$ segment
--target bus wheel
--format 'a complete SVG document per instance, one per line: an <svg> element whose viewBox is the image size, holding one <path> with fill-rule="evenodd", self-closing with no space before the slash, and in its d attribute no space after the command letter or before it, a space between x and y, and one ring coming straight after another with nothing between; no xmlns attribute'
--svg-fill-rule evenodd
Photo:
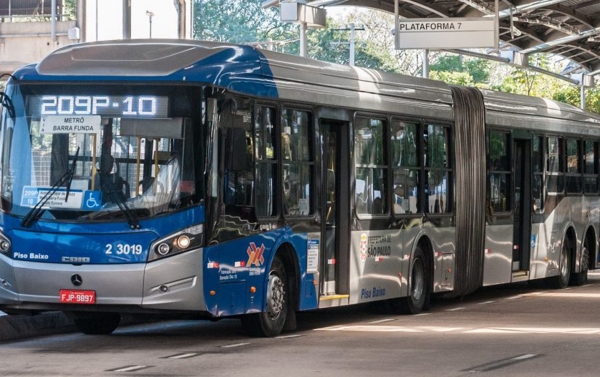
<svg viewBox="0 0 600 377"><path fill-rule="evenodd" d="M561 250L560 258L559 262L560 262L559 266L560 274L556 276L550 278L549 282L549 286L554 289L563 289L567 287L569 282L570 276L571 267L570 260L570 249L568 241L563 242Z"/></svg>
<svg viewBox="0 0 600 377"><path fill-rule="evenodd" d="M573 273L571 276L571 284L579 286L583 285L587 282L588 278L589 260L589 242L586 236L582 250L581 267L581 271L578 273Z"/></svg>
<svg viewBox="0 0 600 377"><path fill-rule="evenodd" d="M75 325L80 332L90 335L100 335L111 334L119 325L121 317L118 313L88 313L80 312L74 314L74 321Z"/></svg>
<svg viewBox="0 0 600 377"><path fill-rule="evenodd" d="M284 265L279 257L275 257L271 266L266 295L266 312L248 314L241 317L242 325L247 333L251 336L264 337L270 337L279 335L284 327L289 308L288 297L289 297L287 276Z"/></svg>
<svg viewBox="0 0 600 377"><path fill-rule="evenodd" d="M428 274L427 262L423 251L420 246L417 246L414 256L410 274L410 280L409 293L408 297L400 298L401 311L406 314L417 314L421 312L427 303L429 293L427 288Z"/></svg>

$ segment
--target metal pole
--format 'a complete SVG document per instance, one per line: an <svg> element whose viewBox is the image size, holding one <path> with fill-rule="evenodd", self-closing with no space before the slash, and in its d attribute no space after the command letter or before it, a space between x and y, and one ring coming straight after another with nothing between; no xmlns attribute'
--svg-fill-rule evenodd
<svg viewBox="0 0 600 377"><path fill-rule="evenodd" d="M129 0L123 0L123 13L122 11L123 17L123 39L131 39L131 1Z"/></svg>
<svg viewBox="0 0 600 377"><path fill-rule="evenodd" d="M56 7L57 5L56 0L52 0L51 3L51 39L54 44L55 44L57 40L56 31Z"/></svg>
<svg viewBox="0 0 600 377"><path fill-rule="evenodd" d="M307 53L307 26L306 22L300 22L300 56L301 56L305 57Z"/></svg>
<svg viewBox="0 0 600 377"><path fill-rule="evenodd" d="M177 34L179 39L186 39L186 0L173 0L176 9L177 15Z"/></svg>
<svg viewBox="0 0 600 377"><path fill-rule="evenodd" d="M499 0L495 0L495 32L494 34L496 51L499 53L500 51L499 30Z"/></svg>
<svg viewBox="0 0 600 377"><path fill-rule="evenodd" d="M154 13L150 11L149 12L147 9L146 14L149 18L149 39L152 39L152 18L154 15Z"/></svg>
<svg viewBox="0 0 600 377"><path fill-rule="evenodd" d="M394 30L395 43L395 47L397 50L400 44L399 31L399 0L395 0L394 3L394 21L395 25Z"/></svg>
<svg viewBox="0 0 600 377"><path fill-rule="evenodd" d="M189 39L193 39L194 37L194 32L195 28L194 25L195 5L195 1L191 1L187 4L189 4L188 12L189 18L187 22L189 22L189 24L187 27L188 32L187 35Z"/></svg>
<svg viewBox="0 0 600 377"><path fill-rule="evenodd" d="M85 42L87 37L86 33L87 19L86 20L87 14L86 0L77 0L77 10L76 8L77 16L77 25L80 30L80 37L78 41Z"/></svg>
<svg viewBox="0 0 600 377"><path fill-rule="evenodd" d="M95 32L96 40L97 42L99 38L98 35L98 29L99 31L98 23L99 19L98 14L98 0L96 0L95 19Z"/></svg>
<svg viewBox="0 0 600 377"><path fill-rule="evenodd" d="M583 110L587 109L586 108L586 99L585 86L583 82L583 80L584 76L582 74L582 82L580 88L580 108Z"/></svg>
<svg viewBox="0 0 600 377"><path fill-rule="evenodd" d="M423 62L422 75L423 78L429 78L429 65L428 54L429 50L428 49L424 49L422 55Z"/></svg>

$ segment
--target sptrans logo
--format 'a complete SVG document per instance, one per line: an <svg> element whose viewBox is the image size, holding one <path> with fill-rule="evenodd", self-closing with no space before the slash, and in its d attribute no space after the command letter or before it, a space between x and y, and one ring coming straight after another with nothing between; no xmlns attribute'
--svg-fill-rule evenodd
<svg viewBox="0 0 600 377"><path fill-rule="evenodd" d="M256 247L256 245L252 242L251 242L247 250L247 255L248 253L249 258L246 264L248 268L249 267L255 266L258 267L264 264L264 259L263 254L265 247L263 243L260 247Z"/></svg>

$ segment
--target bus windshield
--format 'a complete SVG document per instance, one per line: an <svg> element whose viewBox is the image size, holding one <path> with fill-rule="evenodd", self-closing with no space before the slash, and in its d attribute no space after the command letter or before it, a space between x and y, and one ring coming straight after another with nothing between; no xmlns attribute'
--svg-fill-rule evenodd
<svg viewBox="0 0 600 377"><path fill-rule="evenodd" d="M194 146L201 111L191 109L203 106L191 106L192 101L201 104L200 93L197 89L177 88L134 87L102 86L92 88L79 86L12 85L7 88L14 108L12 114L5 110L2 114L1 195L2 211L24 217L23 225L28 226L36 220L105 221L132 221L173 211L198 203L201 197L201 185L197 185L196 167L201 166L199 149Z"/></svg>

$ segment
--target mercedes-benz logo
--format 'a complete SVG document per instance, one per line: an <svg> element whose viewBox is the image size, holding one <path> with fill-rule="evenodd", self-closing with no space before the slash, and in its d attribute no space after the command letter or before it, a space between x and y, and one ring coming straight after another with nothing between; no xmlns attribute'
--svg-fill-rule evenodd
<svg viewBox="0 0 600 377"><path fill-rule="evenodd" d="M77 286L81 286L83 281L81 276L79 274L75 274L71 276L71 281L73 285Z"/></svg>

